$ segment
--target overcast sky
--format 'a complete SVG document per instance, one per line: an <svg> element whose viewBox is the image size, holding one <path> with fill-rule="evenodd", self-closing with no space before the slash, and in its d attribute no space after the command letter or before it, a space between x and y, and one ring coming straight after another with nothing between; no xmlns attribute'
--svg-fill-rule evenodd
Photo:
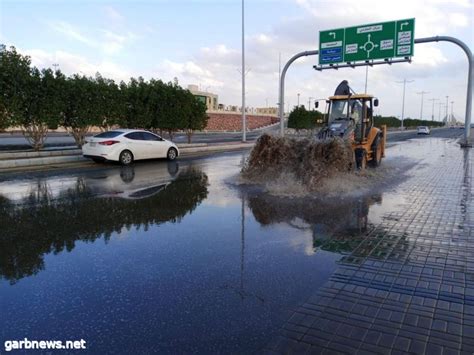
<svg viewBox="0 0 474 355"><path fill-rule="evenodd" d="M221 103L239 105L241 101L241 0L172 0L106 1L0 0L0 43L15 46L20 52L31 56L33 64L41 68L57 63L65 74L80 73L93 75L97 72L118 81L142 75L146 80L152 77L168 81L176 77L181 85L196 84L204 90L217 93ZM329 1L307 0L246 0L247 104L256 107L274 106L278 100L278 73L280 52L283 66L292 55L302 51L318 49L318 32L322 30L397 19L416 18L415 38L442 35L457 37L472 47L474 40L474 6L472 0L427 1L407 0L337 0ZM426 91L423 113L424 119L431 119L433 98L446 102L446 94L454 104L455 117L464 119L467 78L467 59L461 49L451 43L416 44L413 62L369 68L368 92L379 97L380 103L377 114L401 116L402 85L396 82L405 79L415 81L407 85L405 116L416 117L420 116L421 96L417 92ZM339 81L347 79L356 92L364 92L365 68L316 71L311 67L317 63L317 57L309 57L296 61L287 74L286 104L295 105L300 92L300 103L307 103L309 97L324 98L332 94ZM438 120L439 106L436 101L434 115Z"/></svg>

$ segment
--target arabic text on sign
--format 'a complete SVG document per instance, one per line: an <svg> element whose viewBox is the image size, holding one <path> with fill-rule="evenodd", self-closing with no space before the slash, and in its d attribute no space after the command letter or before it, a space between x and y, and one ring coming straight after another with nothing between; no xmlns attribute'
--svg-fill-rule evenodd
<svg viewBox="0 0 474 355"><path fill-rule="evenodd" d="M372 25L374 26L369 26L358 28L357 29L357 34L372 32L381 31L383 30L383 26L381 25Z"/></svg>

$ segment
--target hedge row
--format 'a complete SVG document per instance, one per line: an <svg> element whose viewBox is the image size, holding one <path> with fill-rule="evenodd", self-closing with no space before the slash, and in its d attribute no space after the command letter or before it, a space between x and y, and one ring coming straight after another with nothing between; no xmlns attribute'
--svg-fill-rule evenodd
<svg viewBox="0 0 474 355"><path fill-rule="evenodd" d="M187 131L189 142L194 131L204 129L207 123L206 107L187 90L180 87L177 82L169 83L153 79L146 81L142 78L131 78L128 83L122 81L118 84L112 80L102 77L98 72L94 78L76 74L68 77L58 70L54 72L50 69L40 69L31 66L31 58L18 53L14 47L7 48L3 45L0 49L0 111L0 129L11 127L21 127L24 135L35 150L41 149L49 129L55 129L59 126L65 127L74 137L78 146L82 146L85 136L92 126L100 127L105 130L113 126L129 128L142 128L158 131L167 131L171 137L176 130Z"/></svg>

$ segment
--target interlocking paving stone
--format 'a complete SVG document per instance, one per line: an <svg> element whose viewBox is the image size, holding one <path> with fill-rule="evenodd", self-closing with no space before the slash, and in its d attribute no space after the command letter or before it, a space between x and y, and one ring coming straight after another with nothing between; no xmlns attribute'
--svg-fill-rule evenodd
<svg viewBox="0 0 474 355"><path fill-rule="evenodd" d="M388 353L392 354L403 353L452 354L474 353L474 212L472 174L474 154L467 150L462 150L453 143L441 143L437 140L436 144L445 144L441 155L429 159L430 163L410 172L410 178L400 185L398 189L405 199L399 208L387 212L379 225L374 226L358 238L360 242L351 253L342 256L338 268L324 286L292 315L278 337L277 347L274 340L265 349L285 353L297 353L303 350L315 354L355 353L359 354Z"/></svg>

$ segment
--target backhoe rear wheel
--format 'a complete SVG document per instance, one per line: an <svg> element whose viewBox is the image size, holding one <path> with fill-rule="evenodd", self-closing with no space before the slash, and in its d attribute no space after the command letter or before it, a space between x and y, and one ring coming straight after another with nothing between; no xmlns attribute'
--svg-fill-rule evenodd
<svg viewBox="0 0 474 355"><path fill-rule="evenodd" d="M372 146L372 159L370 162L370 166L372 167L376 167L380 166L382 159L382 141L380 137L378 137Z"/></svg>

